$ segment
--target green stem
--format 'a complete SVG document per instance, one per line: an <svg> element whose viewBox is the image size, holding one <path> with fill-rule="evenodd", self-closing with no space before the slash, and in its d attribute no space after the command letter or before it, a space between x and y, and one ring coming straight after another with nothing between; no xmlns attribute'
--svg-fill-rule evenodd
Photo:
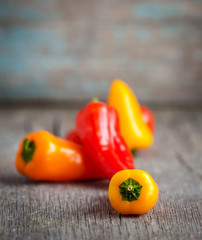
<svg viewBox="0 0 202 240"><path fill-rule="evenodd" d="M92 102L99 102L99 99L98 98L94 98L93 97Z"/></svg>
<svg viewBox="0 0 202 240"><path fill-rule="evenodd" d="M134 156L132 157L136 156L137 152L137 150L136 149L132 149L131 152L131 154Z"/></svg>
<svg viewBox="0 0 202 240"><path fill-rule="evenodd" d="M23 149L21 155L21 156L26 164L31 161L36 148L34 142L35 141L30 141L27 137L24 141L23 145Z"/></svg>
<svg viewBox="0 0 202 240"><path fill-rule="evenodd" d="M131 178L129 178L123 182L119 185L119 189L122 199L123 200L127 201L131 201L138 200L139 196L140 196L141 192L143 186L142 186L135 180Z"/></svg>

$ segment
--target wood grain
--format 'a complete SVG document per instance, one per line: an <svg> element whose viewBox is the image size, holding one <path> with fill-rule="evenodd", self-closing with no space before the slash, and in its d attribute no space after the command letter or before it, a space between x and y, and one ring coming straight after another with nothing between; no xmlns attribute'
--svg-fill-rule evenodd
<svg viewBox="0 0 202 240"><path fill-rule="evenodd" d="M202 233L200 224L202 204L201 196L202 192L201 178L202 174L201 147L202 137L201 133L202 111L173 111L167 110L155 111L156 123L155 143L150 149L138 152L135 158L136 168L143 169L149 172L159 185L160 193L159 200L155 207L148 213L140 216L127 216L119 215L110 205L107 194L108 180L102 180L68 183L57 183L35 182L20 176L16 171L14 165L14 158L20 139L28 132L43 129L53 132L63 137L67 130L73 127L76 111L50 110L31 110L24 109L20 110L0 110L0 153L0 236L1 240L12 239L142 239L201 239Z"/></svg>
<svg viewBox="0 0 202 240"><path fill-rule="evenodd" d="M186 102L190 101L202 103L202 83L201 79L202 71L202 20L201 16L202 8L202 1L178 0L157 1L152 2L148 0L105 1L95 0L75 1L71 0L65 1L61 0L45 1L30 0L12 1L2 0L0 6L0 100L9 101L22 101L28 99L33 101L50 100L66 101L91 99L93 97L106 98L109 85L114 78L122 78L130 85L141 101L172 102Z"/></svg>

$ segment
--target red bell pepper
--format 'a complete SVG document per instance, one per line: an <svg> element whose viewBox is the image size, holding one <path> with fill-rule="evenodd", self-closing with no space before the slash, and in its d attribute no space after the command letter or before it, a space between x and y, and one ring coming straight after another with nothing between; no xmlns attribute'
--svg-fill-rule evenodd
<svg viewBox="0 0 202 240"><path fill-rule="evenodd" d="M91 102L83 109L79 111L76 117L76 130L86 151L89 156L105 175L109 180L117 172L121 170L128 169L134 169L133 157L125 142L120 133L119 129L119 125L118 116L116 111L113 107L101 102Z"/></svg>
<svg viewBox="0 0 202 240"><path fill-rule="evenodd" d="M76 129L72 129L66 134L65 139L69 141L72 141L78 144L82 144L82 143L79 136L78 135Z"/></svg>
<svg viewBox="0 0 202 240"><path fill-rule="evenodd" d="M152 112L149 108L145 106L141 106L142 114L143 121L147 124L150 129L151 129L152 133L154 133L155 127L155 123L154 116Z"/></svg>
<svg viewBox="0 0 202 240"><path fill-rule="evenodd" d="M141 107L142 113L142 117L144 122L146 123L153 133L154 133L155 127L155 122L153 114L151 110L147 107L142 105ZM82 144L82 143L80 139L76 130L77 129L72 129L65 135L65 139L71 141L76 142L74 143Z"/></svg>

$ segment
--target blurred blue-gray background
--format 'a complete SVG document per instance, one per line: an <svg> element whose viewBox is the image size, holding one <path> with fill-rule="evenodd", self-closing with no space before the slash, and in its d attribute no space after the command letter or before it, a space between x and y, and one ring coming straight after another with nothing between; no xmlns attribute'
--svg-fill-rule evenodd
<svg viewBox="0 0 202 240"><path fill-rule="evenodd" d="M173 104L178 103L202 103L202 1L198 0L159 0L153 1L143 0L44 0L0 0L0 96L1 104L8 102L20 102L31 101L36 102L45 101L70 102L87 100L95 96L103 99L107 98L108 87L114 78L121 78L131 86L142 103L164 103L169 102Z"/></svg>

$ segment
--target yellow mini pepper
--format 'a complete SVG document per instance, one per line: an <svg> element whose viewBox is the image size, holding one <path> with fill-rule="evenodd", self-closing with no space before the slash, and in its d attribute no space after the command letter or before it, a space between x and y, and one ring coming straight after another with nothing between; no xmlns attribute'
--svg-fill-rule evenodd
<svg viewBox="0 0 202 240"><path fill-rule="evenodd" d="M152 209L158 200L158 196L159 192L158 186L149 173L142 170L134 169L127 170L123 170L116 173L112 178L109 185L108 193L110 202L113 208L117 211L122 214L143 214L147 212Z"/></svg>
<svg viewBox="0 0 202 240"><path fill-rule="evenodd" d="M119 116L120 126L120 131L127 144L130 149L141 149L149 147L153 141L153 136L151 131L147 125L142 118L142 112L139 104L134 94L130 88L121 80L118 79L113 81L109 94L108 100L108 104L114 107L117 111Z"/></svg>

